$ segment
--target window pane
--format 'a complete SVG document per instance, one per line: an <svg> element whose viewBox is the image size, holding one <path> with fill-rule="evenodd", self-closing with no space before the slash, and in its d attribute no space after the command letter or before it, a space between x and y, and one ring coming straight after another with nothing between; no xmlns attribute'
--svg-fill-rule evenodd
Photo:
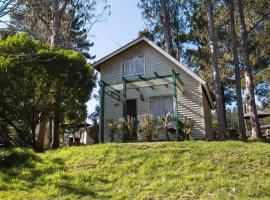
<svg viewBox="0 0 270 200"><path fill-rule="evenodd" d="M173 112L173 100L172 96L163 96L159 97L154 97L150 98L150 112L155 118L158 117L165 118L166 114L170 112Z"/></svg>
<svg viewBox="0 0 270 200"><path fill-rule="evenodd" d="M161 109L160 98L158 97L152 97L154 98L150 98L150 112L155 118L161 115L161 111L160 113Z"/></svg>
<svg viewBox="0 0 270 200"><path fill-rule="evenodd" d="M172 96L165 96L167 97L162 97L162 114L163 116L162 115L163 119L167 113L172 112L173 112L173 100Z"/></svg>
<svg viewBox="0 0 270 200"><path fill-rule="evenodd" d="M140 55L142 56L135 56L133 59L134 72L136 75L140 74L144 74L144 56Z"/></svg>
<svg viewBox="0 0 270 200"><path fill-rule="evenodd" d="M132 59L133 58L128 58L130 59L125 59L124 62L124 72L125 74L123 75L128 76L133 76L132 60Z"/></svg>

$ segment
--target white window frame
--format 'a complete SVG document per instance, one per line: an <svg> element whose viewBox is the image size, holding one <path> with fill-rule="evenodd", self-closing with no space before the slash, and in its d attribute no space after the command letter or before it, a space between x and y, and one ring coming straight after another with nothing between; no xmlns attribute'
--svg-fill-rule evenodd
<svg viewBox="0 0 270 200"><path fill-rule="evenodd" d="M135 54L135 55L128 57L123 60L123 73L124 77L129 78L134 78L139 75L145 76L146 70L146 58L144 54ZM143 64L144 72L142 73L135 73L135 71L133 67L134 67L133 64L133 59L136 57L138 57L141 56L143 57ZM129 75L126 75L125 60L127 60L128 59L132 59L132 69L133 73Z"/></svg>

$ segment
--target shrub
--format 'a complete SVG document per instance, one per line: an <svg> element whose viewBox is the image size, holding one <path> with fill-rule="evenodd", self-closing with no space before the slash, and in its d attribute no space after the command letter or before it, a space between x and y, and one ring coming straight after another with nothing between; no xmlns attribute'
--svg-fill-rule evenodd
<svg viewBox="0 0 270 200"><path fill-rule="evenodd" d="M129 138L132 142L133 139L135 139L136 126L135 122L135 118L128 116L127 119L127 129L129 137Z"/></svg>
<svg viewBox="0 0 270 200"><path fill-rule="evenodd" d="M153 117L154 116L148 113L145 114L140 117L140 121L139 125L141 129L143 134L148 142L151 141L152 141L152 136L155 129Z"/></svg>
<svg viewBox="0 0 270 200"><path fill-rule="evenodd" d="M99 135L98 137L99 133L99 124L98 124L96 119L93 119L93 123L92 127L88 128L87 131L88 134L95 144L98 143L99 143Z"/></svg>
<svg viewBox="0 0 270 200"><path fill-rule="evenodd" d="M15 148L1 149L0 147L0 168L9 167L20 167L18 166L32 167L33 165L33 161L38 161L40 160L38 156L31 150L24 148Z"/></svg>
<svg viewBox="0 0 270 200"><path fill-rule="evenodd" d="M117 130L117 123L113 122L113 120L110 120L108 124L109 131L109 135L111 139L111 142L115 141L114 140L114 135Z"/></svg>
<svg viewBox="0 0 270 200"><path fill-rule="evenodd" d="M189 140L190 138L191 133L194 126L194 120L191 119L186 117L183 117L182 122L182 128L184 136L184 140L185 139Z"/></svg>
<svg viewBox="0 0 270 200"><path fill-rule="evenodd" d="M170 118L172 115L172 113L170 112L165 115L165 119L163 119L159 117L155 120L156 131L157 133L161 133L165 134L166 138L169 142L170 139L169 134L169 128L171 124L170 119Z"/></svg>
<svg viewBox="0 0 270 200"><path fill-rule="evenodd" d="M127 122L125 118L119 118L118 121L117 129L120 131L121 131L121 133L122 141L125 142L128 140L127 127Z"/></svg>

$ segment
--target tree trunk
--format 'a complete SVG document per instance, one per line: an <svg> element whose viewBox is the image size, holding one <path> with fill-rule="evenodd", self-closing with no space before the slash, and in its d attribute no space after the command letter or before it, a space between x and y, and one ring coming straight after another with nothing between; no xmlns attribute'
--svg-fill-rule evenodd
<svg viewBox="0 0 270 200"><path fill-rule="evenodd" d="M59 0L54 0L52 7L52 29L51 46L53 48L59 48L59 42L60 32L60 28L61 22L60 15Z"/></svg>
<svg viewBox="0 0 270 200"><path fill-rule="evenodd" d="M224 119L225 129L225 138L228 138L227 131L228 124L227 123L226 107L225 98L225 90L223 85L221 83L221 102L223 115Z"/></svg>
<svg viewBox="0 0 270 200"><path fill-rule="evenodd" d="M230 22L230 31L232 43L232 48L234 60L235 72L235 82L237 103L238 117L238 125L239 135L239 139L244 140L246 139L246 130L244 122L244 116L243 105L241 87L241 77L240 73L239 60L237 46L237 42L235 28L234 6L234 0L229 0L229 4Z"/></svg>
<svg viewBox="0 0 270 200"><path fill-rule="evenodd" d="M31 126L32 138L32 148L35 149L36 139L36 124L34 123L33 122Z"/></svg>
<svg viewBox="0 0 270 200"><path fill-rule="evenodd" d="M248 94L247 101L249 109L251 125L252 127L252 136L250 136L254 139L257 139L261 137L261 133L260 126L257 114L257 110L255 101L254 88L252 70L251 65L249 59L248 34L246 28L245 20L244 17L242 1L241 0L237 0L237 4L239 16L239 23L241 34L242 46L244 65L244 72L246 85L246 89Z"/></svg>
<svg viewBox="0 0 270 200"><path fill-rule="evenodd" d="M49 121L49 138L48 136L49 142L47 143L51 144L52 143L53 129L54 125L53 127L53 121L51 118Z"/></svg>
<svg viewBox="0 0 270 200"><path fill-rule="evenodd" d="M168 9L168 0L161 0L161 16L163 27L164 36L165 42L165 48L166 52L175 57L173 50L172 38L171 33L170 21L170 17Z"/></svg>
<svg viewBox="0 0 270 200"><path fill-rule="evenodd" d="M54 128L53 135L52 139L51 148L55 149L59 147L60 142L59 139L60 141L59 128L60 118L59 111L58 111L54 113Z"/></svg>
<svg viewBox="0 0 270 200"><path fill-rule="evenodd" d="M206 0L207 11L208 15L208 24L210 41L211 57L212 62L213 66L213 71L215 82L215 86L216 106L216 112L218 124L218 131L219 139L222 140L225 138L225 122L224 115L222 107L222 101L221 96L222 98L221 89L221 83L220 78L218 65L217 46L215 37L215 33L213 17L213 6L211 0Z"/></svg>
<svg viewBox="0 0 270 200"><path fill-rule="evenodd" d="M37 141L35 145L35 151L38 152L44 152L44 143L46 128L46 122L47 121L43 120L39 123L38 130L38 136Z"/></svg>

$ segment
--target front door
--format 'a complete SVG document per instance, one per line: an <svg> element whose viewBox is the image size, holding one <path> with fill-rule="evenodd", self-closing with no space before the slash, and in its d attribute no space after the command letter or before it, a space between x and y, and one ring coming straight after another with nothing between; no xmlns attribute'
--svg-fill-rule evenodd
<svg viewBox="0 0 270 200"><path fill-rule="evenodd" d="M128 100L126 101L127 111L127 116L129 116L133 118L134 118L135 122L135 123L134 126L135 124L134 133L132 134L133 136L134 137L129 139L136 139L136 135L137 119L137 103L136 99L130 99L132 100Z"/></svg>

